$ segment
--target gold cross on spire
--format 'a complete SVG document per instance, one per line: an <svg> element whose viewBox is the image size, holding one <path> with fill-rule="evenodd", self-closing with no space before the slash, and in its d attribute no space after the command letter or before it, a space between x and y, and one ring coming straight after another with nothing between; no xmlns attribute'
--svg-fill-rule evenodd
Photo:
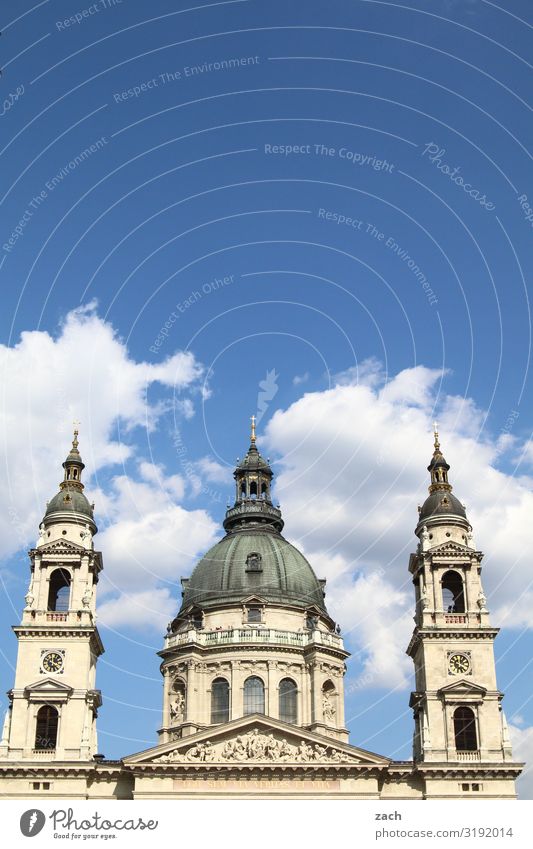
<svg viewBox="0 0 533 849"><path fill-rule="evenodd" d="M439 451L440 449L439 437L438 430L438 425L437 421L433 421L434 435L434 445L435 451Z"/></svg>
<svg viewBox="0 0 533 849"><path fill-rule="evenodd" d="M255 445L256 439L256 416L252 414L251 419L251 443Z"/></svg>

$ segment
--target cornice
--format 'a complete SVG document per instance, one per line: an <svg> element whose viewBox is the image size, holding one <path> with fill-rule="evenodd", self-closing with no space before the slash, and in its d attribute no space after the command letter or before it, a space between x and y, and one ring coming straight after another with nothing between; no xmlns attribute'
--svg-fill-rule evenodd
<svg viewBox="0 0 533 849"><path fill-rule="evenodd" d="M81 763L66 762L4 761L0 763L0 776L7 778L24 778L31 776L58 778L83 776L94 780L100 776L107 778L117 778L128 773L121 761L110 764L93 762Z"/></svg>
<svg viewBox="0 0 533 849"><path fill-rule="evenodd" d="M328 775L338 775L346 778L346 773L357 775L366 774L376 778L387 774L387 767L380 764L335 763L329 764L319 763L311 764L276 762L277 763L259 762L248 763L244 762L230 763L192 763L146 763L124 764L124 770L133 773L170 774L174 777L197 775L203 780L222 774L227 778L245 775L249 780L259 774L272 776L290 774L291 778L315 778Z"/></svg>
<svg viewBox="0 0 533 849"><path fill-rule="evenodd" d="M468 626L463 629L454 628L454 630L440 627L430 628L421 628L417 625L405 653L411 656L421 642L428 640L483 640L494 640L501 629L490 626L483 626L477 629L474 629Z"/></svg>
<svg viewBox="0 0 533 849"><path fill-rule="evenodd" d="M185 657L197 655L194 659L205 660L207 656L213 655L228 654L239 656L244 652L284 654L295 654L307 660L312 653L334 657L345 661L351 654L343 649L339 649L321 644L315 643L304 646L292 646L284 644L252 643L243 643L223 644L212 646L202 646L193 642L180 646L160 650L157 654L166 662L177 660L181 660Z"/></svg>
<svg viewBox="0 0 533 849"><path fill-rule="evenodd" d="M464 764L444 762L440 763L423 763L417 762L413 773L420 775L424 778L441 778L448 779L452 778L471 779L502 777L510 777L517 778L522 771L525 764L516 762L508 763L501 762L493 763L472 763Z"/></svg>

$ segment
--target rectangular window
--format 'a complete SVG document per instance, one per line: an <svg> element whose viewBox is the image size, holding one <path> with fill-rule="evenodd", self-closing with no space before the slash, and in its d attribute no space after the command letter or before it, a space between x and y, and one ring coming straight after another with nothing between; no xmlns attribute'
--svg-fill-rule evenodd
<svg viewBox="0 0 533 849"><path fill-rule="evenodd" d="M32 782L32 784L31 786L33 790L39 790L40 788L40 782Z"/></svg>
<svg viewBox="0 0 533 849"><path fill-rule="evenodd" d="M261 610L260 608L250 607L252 608L248 608L248 612L247 619L248 623L261 623L262 619Z"/></svg>

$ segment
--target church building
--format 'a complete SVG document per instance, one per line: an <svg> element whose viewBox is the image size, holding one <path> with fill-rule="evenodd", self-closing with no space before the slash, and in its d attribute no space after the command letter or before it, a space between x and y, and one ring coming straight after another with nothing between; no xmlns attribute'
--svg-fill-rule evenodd
<svg viewBox="0 0 533 849"><path fill-rule="evenodd" d="M416 549L408 561L413 587L414 630L407 651L414 664L414 689L410 698L414 724L412 761L396 761L350 743L344 715L344 678L348 656L341 633L327 609L324 584L305 557L283 535L284 521L271 496L273 470L257 448L254 422L248 451L235 470L235 502L225 513L223 538L198 562L189 579L182 579L182 601L158 652L164 685L161 724L154 747L110 761L98 751L96 724L102 698L96 684L97 661L104 650L96 622L96 598L103 557L93 546L97 528L82 480L83 467L76 430L58 493L48 502L35 548L30 551L30 580L20 623L13 628L18 644L17 664L0 742L0 798L20 799L38 796L69 799L297 798L400 799L515 798L515 781L523 767L513 759L496 673L493 644L499 630L492 625L481 581L482 552L476 548L464 506L453 493L437 432L431 461L429 495L419 510Z"/></svg>

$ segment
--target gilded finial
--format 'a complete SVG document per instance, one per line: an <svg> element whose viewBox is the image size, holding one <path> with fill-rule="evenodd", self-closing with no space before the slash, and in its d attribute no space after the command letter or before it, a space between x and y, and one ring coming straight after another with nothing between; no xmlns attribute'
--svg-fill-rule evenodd
<svg viewBox="0 0 533 849"><path fill-rule="evenodd" d="M77 451L79 443L78 444L79 426L79 421L74 421L73 424L74 429L73 433L73 437L72 446L73 450Z"/></svg>
<svg viewBox="0 0 533 849"><path fill-rule="evenodd" d="M256 416L252 414L251 419L251 443L255 445L256 439Z"/></svg>

